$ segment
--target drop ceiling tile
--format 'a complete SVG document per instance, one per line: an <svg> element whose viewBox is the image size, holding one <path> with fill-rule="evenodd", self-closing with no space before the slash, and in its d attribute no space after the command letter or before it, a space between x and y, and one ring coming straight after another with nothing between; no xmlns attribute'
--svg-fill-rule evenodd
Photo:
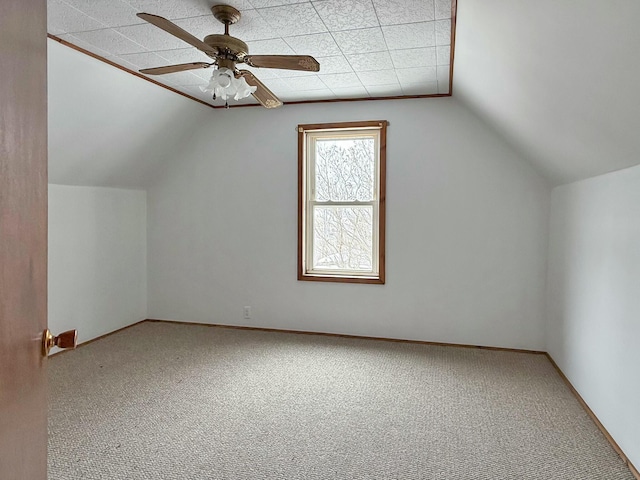
<svg viewBox="0 0 640 480"><path fill-rule="evenodd" d="M242 12L256 8L253 4L253 0L235 0L213 1L209 0L209 1L196 0L194 1L201 4L205 3L210 12L210 5L219 4L221 3L232 6Z"/></svg>
<svg viewBox="0 0 640 480"><path fill-rule="evenodd" d="M337 56L323 57L316 57L316 58L320 64L320 75L325 74L345 73L353 71L349 63L343 55L335 55Z"/></svg>
<svg viewBox="0 0 640 480"><path fill-rule="evenodd" d="M120 27L115 30L134 42L144 46L148 50L164 50L184 48L188 44L174 36L150 24L128 26Z"/></svg>
<svg viewBox="0 0 640 480"><path fill-rule="evenodd" d="M144 12L165 17L169 19L177 19L207 15L212 16L209 2L201 0L125 0L138 12ZM249 1L245 0L226 0L222 2L210 2L213 3L223 3L228 4L242 10L251 9L252 7Z"/></svg>
<svg viewBox="0 0 640 480"><path fill-rule="evenodd" d="M202 39L206 36L212 34L224 34L224 26L215 19L211 14L210 14L175 20L174 23L191 34L200 39ZM189 45L183 42L182 46Z"/></svg>
<svg viewBox="0 0 640 480"><path fill-rule="evenodd" d="M359 79L355 73L338 73L340 74L323 75L319 75L319 77L326 86L333 90L335 88L359 87L363 86Z"/></svg>
<svg viewBox="0 0 640 480"><path fill-rule="evenodd" d="M434 0L373 0L378 17L381 25L391 25L431 21L435 19L435 11Z"/></svg>
<svg viewBox="0 0 640 480"><path fill-rule="evenodd" d="M401 88L404 95L431 95L439 93L438 88L438 82L435 81L431 82L426 82L411 84L403 84Z"/></svg>
<svg viewBox="0 0 640 480"><path fill-rule="evenodd" d="M68 4L60 0L49 0L47 4L47 29L49 33L56 35L73 32L79 32L104 29L106 25L74 8Z"/></svg>
<svg viewBox="0 0 640 480"><path fill-rule="evenodd" d="M248 10L242 12L239 22L230 27L230 34L247 42L257 40L273 39L283 36L281 33L275 30L265 21L257 10ZM205 35L212 33L223 33L225 30L219 31L217 27ZM224 26L218 22L214 18L214 20L218 24L220 28Z"/></svg>
<svg viewBox="0 0 640 480"><path fill-rule="evenodd" d="M371 97L377 97L398 96L402 95L402 91L400 85L397 83L391 83L393 84L382 85L378 85L367 87L367 91L368 91Z"/></svg>
<svg viewBox="0 0 640 480"><path fill-rule="evenodd" d="M320 33L316 34L288 37L284 39L294 52L299 55L324 56L338 55L342 53L335 41L333 37L330 33Z"/></svg>
<svg viewBox="0 0 640 480"><path fill-rule="evenodd" d="M332 32L344 30L351 30L379 26L378 18L375 11L371 0L353 0L349 1L339 0L322 0L312 2L316 10L326 26Z"/></svg>
<svg viewBox="0 0 640 480"><path fill-rule="evenodd" d="M206 61L211 62L213 60L193 47L155 51L153 52L163 58L169 64L176 64L198 62Z"/></svg>
<svg viewBox="0 0 640 480"><path fill-rule="evenodd" d="M329 89L323 89L313 90L291 91L283 95L279 98L285 102L299 101L316 100L330 100L336 98L335 94Z"/></svg>
<svg viewBox="0 0 640 480"><path fill-rule="evenodd" d="M130 5L124 1L118 0L110 0L106 2L102 0L64 0L70 5L87 15L97 20L110 27L122 26L140 24L146 22L136 16L137 11Z"/></svg>
<svg viewBox="0 0 640 480"><path fill-rule="evenodd" d="M297 77L285 78L284 80L286 84L290 89L297 90L309 90L326 89L327 87L317 75L316 76L304 77Z"/></svg>
<svg viewBox="0 0 640 480"><path fill-rule="evenodd" d="M342 99L351 98L366 98L370 96L366 88L362 86L356 87L336 88L331 89L335 96Z"/></svg>
<svg viewBox="0 0 640 480"><path fill-rule="evenodd" d="M64 34L59 36L57 37L68 42L83 49L101 56L106 58L107 56L112 55L107 51L102 49L88 42L87 42L72 34Z"/></svg>
<svg viewBox="0 0 640 480"><path fill-rule="evenodd" d="M288 37L292 36L326 32L327 29L310 2L290 5L258 9L260 14L271 28L281 37Z"/></svg>
<svg viewBox="0 0 640 480"><path fill-rule="evenodd" d="M213 70L210 68L206 68L208 69L198 69L189 71L191 74L201 79L202 81L202 85L208 84L212 75Z"/></svg>
<svg viewBox="0 0 640 480"><path fill-rule="evenodd" d="M199 86L206 86L207 82L200 77L195 75L187 71L179 72L167 74L162 76L163 78L167 78L168 81L172 82L177 85L182 86L194 85Z"/></svg>
<svg viewBox="0 0 640 480"><path fill-rule="evenodd" d="M289 91L291 89L288 85L285 80L278 78L260 78L266 86L277 95L281 93Z"/></svg>
<svg viewBox="0 0 640 480"><path fill-rule="evenodd" d="M447 19L448 20L439 20L435 22L435 29L436 45L451 45L451 20Z"/></svg>
<svg viewBox="0 0 640 480"><path fill-rule="evenodd" d="M113 29L106 29L87 32L78 32L74 36L85 42L93 45L96 47L106 51L113 55L119 55L133 53L137 53L147 51L143 46L131 40Z"/></svg>
<svg viewBox="0 0 640 480"><path fill-rule="evenodd" d="M247 42L250 54L259 55L293 55L295 53L283 39L277 38L266 40L256 40Z"/></svg>
<svg viewBox="0 0 640 480"><path fill-rule="evenodd" d="M272 7L276 6L289 5L299 3L303 3L308 0L250 0L253 7L257 9L260 8Z"/></svg>
<svg viewBox="0 0 640 480"><path fill-rule="evenodd" d="M370 87L382 85L398 84L398 80L396 74L394 70L382 70L380 71L373 71L363 72L357 73L357 75L364 86L368 89Z"/></svg>
<svg viewBox="0 0 640 480"><path fill-rule="evenodd" d="M451 48L448 44L447 46L440 46L436 47L437 65L450 65Z"/></svg>
<svg viewBox="0 0 640 480"><path fill-rule="evenodd" d="M246 70L252 72L259 80L263 81L269 79L279 78L276 72L277 71L273 69L261 68L256 68L250 67L244 64L241 64L237 66L241 70Z"/></svg>
<svg viewBox="0 0 640 480"><path fill-rule="evenodd" d="M436 59L436 47L428 47L426 48L421 48L401 50L394 50L389 52L391 56L393 63L396 68L419 67L434 66L437 64Z"/></svg>
<svg viewBox="0 0 640 480"><path fill-rule="evenodd" d="M418 23L401 25L387 26L382 27L383 35L389 50L396 50L412 48L419 48L435 46L436 42L435 35L435 22L424 22Z"/></svg>
<svg viewBox="0 0 640 480"><path fill-rule="evenodd" d="M276 69L270 69L280 78L303 77L313 76L317 76L317 72L301 71L296 70Z"/></svg>
<svg viewBox="0 0 640 480"><path fill-rule="evenodd" d="M136 70L145 68L149 68L163 66L167 64L166 60L158 55L154 53L150 52L140 52L142 53L124 54L119 57L137 67Z"/></svg>
<svg viewBox="0 0 640 480"><path fill-rule="evenodd" d="M346 58L355 72L360 72L379 70L393 69L393 64L389 52L384 51L382 52L369 53L352 55L347 55Z"/></svg>
<svg viewBox="0 0 640 480"><path fill-rule="evenodd" d="M213 70L212 68L205 68L203 69L197 69L188 71L185 73L189 73L198 79L195 81L199 81L198 85L203 85L203 86L208 84L211 78Z"/></svg>
<svg viewBox="0 0 640 480"><path fill-rule="evenodd" d="M332 34L344 54L366 53L373 52L378 52L387 50L387 46L380 27L337 32Z"/></svg>
<svg viewBox="0 0 640 480"><path fill-rule="evenodd" d="M438 89L439 93L450 93L449 87L450 77L450 69L447 65L447 67L437 67L437 75Z"/></svg>
<svg viewBox="0 0 640 480"><path fill-rule="evenodd" d="M446 19L452 17L452 0L435 0L435 18L439 20L440 19Z"/></svg>
<svg viewBox="0 0 640 480"><path fill-rule="evenodd" d="M415 68L405 68L396 70L396 74L401 85L417 83L435 82L437 79L436 67L417 67Z"/></svg>

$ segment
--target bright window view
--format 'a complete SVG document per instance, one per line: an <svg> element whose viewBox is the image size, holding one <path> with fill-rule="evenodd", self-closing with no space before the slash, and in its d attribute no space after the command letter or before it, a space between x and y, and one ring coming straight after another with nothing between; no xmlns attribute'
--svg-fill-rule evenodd
<svg viewBox="0 0 640 480"><path fill-rule="evenodd" d="M386 122L359 123L299 126L300 176L299 264L299 280L343 281L369 283L384 283L384 183L386 131Z"/></svg>

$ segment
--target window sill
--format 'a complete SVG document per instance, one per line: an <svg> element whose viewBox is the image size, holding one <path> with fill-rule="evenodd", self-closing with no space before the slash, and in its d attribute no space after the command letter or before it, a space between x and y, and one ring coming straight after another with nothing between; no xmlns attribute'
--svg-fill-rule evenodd
<svg viewBox="0 0 640 480"><path fill-rule="evenodd" d="M338 275L316 274L298 274L298 280L302 281L333 282L338 283L349 283L372 284L385 284L384 278L378 277L354 276Z"/></svg>

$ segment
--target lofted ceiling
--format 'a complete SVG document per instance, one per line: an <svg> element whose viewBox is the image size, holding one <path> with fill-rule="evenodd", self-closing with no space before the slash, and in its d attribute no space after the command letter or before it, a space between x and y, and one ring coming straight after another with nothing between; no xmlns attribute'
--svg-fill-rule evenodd
<svg viewBox="0 0 640 480"><path fill-rule="evenodd" d="M458 4L455 53L454 95L500 132L506 140L558 185L640 164L640 27L640 2L636 0L508 0L460 0Z"/></svg>
<svg viewBox="0 0 640 480"><path fill-rule="evenodd" d="M442 94L450 94L450 67L452 35L452 0L224 0L48 0L48 33L56 37L132 70L182 63L210 61L208 57L191 46L137 17L135 13L144 12L165 17L197 37L224 32L224 27L210 13L211 5L223 3L239 8L242 15L238 23L231 26L230 34L247 42L251 54L312 55L320 62L319 73L259 68L249 69L284 102ZM155 80L213 105L221 105L199 89L209 81L211 69L175 73L150 77ZM241 103L257 103L252 96Z"/></svg>

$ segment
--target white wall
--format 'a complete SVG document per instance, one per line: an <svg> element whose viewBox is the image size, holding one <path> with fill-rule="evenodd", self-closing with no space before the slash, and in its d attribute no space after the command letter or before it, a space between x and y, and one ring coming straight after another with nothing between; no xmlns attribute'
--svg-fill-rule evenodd
<svg viewBox="0 0 640 480"><path fill-rule="evenodd" d="M146 318L146 195L145 191L104 188L49 185L48 319L50 331L57 333L74 328L78 329L79 341L83 342Z"/></svg>
<svg viewBox="0 0 640 480"><path fill-rule="evenodd" d="M192 128L191 123L200 112L215 112L209 108L63 45L53 40L48 40L48 117L49 149L49 182L55 184L136 188L143 188L160 169L163 163L174 161L185 144L185 138Z"/></svg>
<svg viewBox="0 0 640 480"><path fill-rule="evenodd" d="M640 147L640 118L637 107L640 103L640 90L637 85L640 74L640 56L637 51L640 44L640 2L636 0L533 0L465 0L458 2L455 52L454 95L473 108L534 164L558 184L580 180L638 164Z"/></svg>
<svg viewBox="0 0 640 480"><path fill-rule="evenodd" d="M544 292L546 268L549 187L546 181L465 108L451 98L436 99L286 106L272 112L254 107L203 114L200 129L194 132L177 160L148 191L149 279L149 318L230 324L535 349L544 349ZM383 286L305 282L296 281L297 201L297 123L386 119L390 121L388 136L387 231L387 284ZM253 319L243 321L242 312L244 305L252 306Z"/></svg>
<svg viewBox="0 0 640 480"><path fill-rule="evenodd" d="M640 466L640 298L640 165L632 168L553 189L552 200L549 264L547 346L550 354L635 466Z"/></svg>

